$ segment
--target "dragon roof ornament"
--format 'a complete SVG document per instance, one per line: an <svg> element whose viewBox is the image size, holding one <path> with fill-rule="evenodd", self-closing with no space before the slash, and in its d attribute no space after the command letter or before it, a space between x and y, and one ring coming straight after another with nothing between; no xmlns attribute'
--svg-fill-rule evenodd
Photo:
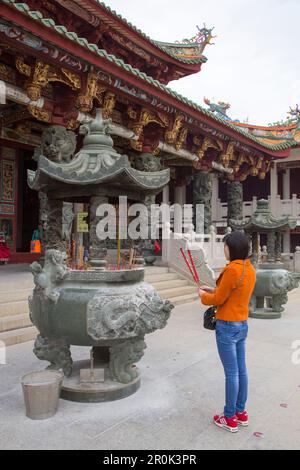
<svg viewBox="0 0 300 470"><path fill-rule="evenodd" d="M214 28L215 27L209 28L206 27L205 23L204 23L202 28L200 28L197 24L198 33L190 39L184 39L180 42L181 41L175 41L176 44L189 44L193 45L198 44L201 49L201 53L202 52L207 44L211 45L215 44L210 41L218 36L212 36L212 32Z"/></svg>

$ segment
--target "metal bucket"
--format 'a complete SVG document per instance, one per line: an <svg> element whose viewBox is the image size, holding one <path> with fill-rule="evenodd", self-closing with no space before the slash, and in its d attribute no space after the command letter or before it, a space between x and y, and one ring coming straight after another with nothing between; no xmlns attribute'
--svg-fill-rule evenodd
<svg viewBox="0 0 300 470"><path fill-rule="evenodd" d="M64 375L64 374L58 371L46 370L41 371L37 371L29 373L23 376L21 380L26 410L26 416L34 420L46 419L51 417L57 412L59 398Z"/></svg>

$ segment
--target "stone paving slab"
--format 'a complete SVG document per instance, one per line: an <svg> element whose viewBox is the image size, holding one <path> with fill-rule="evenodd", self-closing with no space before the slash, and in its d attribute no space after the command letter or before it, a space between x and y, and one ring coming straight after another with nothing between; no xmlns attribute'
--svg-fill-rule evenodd
<svg viewBox="0 0 300 470"><path fill-rule="evenodd" d="M135 395L116 402L95 404L82 404L60 400L58 412L53 418L43 421L32 421L26 417L20 382L21 376L29 371L41 369L47 364L36 359L32 352L32 342L9 347L7 351L7 365L0 365L0 449L204 449L300 449L300 366L292 363L292 342L300 339L300 290L293 293L282 318L277 320L267 320L249 319L248 366L250 379L248 409L250 416L250 426L233 434L217 428L211 422L212 416L223 409L224 391L223 370L217 354L214 333L202 328L203 307L197 302L176 307L166 328L147 336L146 354L139 364L142 374L142 386ZM88 348L74 347L72 351L75 360L88 357Z"/></svg>

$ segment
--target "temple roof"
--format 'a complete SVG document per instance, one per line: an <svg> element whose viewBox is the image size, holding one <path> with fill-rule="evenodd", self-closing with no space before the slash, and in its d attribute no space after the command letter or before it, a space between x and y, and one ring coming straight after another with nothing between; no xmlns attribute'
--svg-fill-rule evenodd
<svg viewBox="0 0 300 470"><path fill-rule="evenodd" d="M230 129L247 138L248 140L260 145L262 150L277 151L283 150L298 145L298 142L292 139L268 142L248 131L248 129L238 123L228 120L214 114L214 113L180 94L165 85L158 80L156 80L146 74L126 63L122 59L118 58L112 54L108 54L104 49L100 49L96 44L89 43L86 38L81 38L74 32L68 31L66 27L55 23L53 19L46 18L38 11L32 11L26 3L18 3L13 0L2 0L2 2L8 4L27 16L68 39L81 47L90 51L94 54L112 63L121 69L146 82L172 97L177 101L187 106L192 111L199 111L199 120L204 116L208 116L211 120L221 124L224 128L224 132L226 132L226 128ZM99 4L110 10L110 9L100 2ZM160 47L167 47L164 42ZM133 28L132 24L128 23L129 26Z"/></svg>
<svg viewBox="0 0 300 470"><path fill-rule="evenodd" d="M195 40L187 40L180 42L171 43L158 41L151 38L121 15L107 5L103 2L98 0L73 0L88 11L96 14L98 12L109 12L115 20L119 20L123 24L122 26L118 25L118 30L128 36L128 32L133 31L142 39L148 41L148 50L150 45L154 46L167 54L171 57L181 62L188 64L195 64L203 62L207 60L202 54L205 44L203 48L197 41L197 35L193 39ZM102 21L108 21L102 17ZM63 4L63 0L59 3ZM143 44L146 48L147 45Z"/></svg>
<svg viewBox="0 0 300 470"><path fill-rule="evenodd" d="M264 145L281 145L283 144L292 147L300 144L300 122L293 122L295 123L290 123L271 126L262 126L246 124L239 123L235 123L237 127L244 129L245 131L259 139Z"/></svg>
<svg viewBox="0 0 300 470"><path fill-rule="evenodd" d="M210 111L217 117L235 125L238 129L243 130L252 136L256 137L263 145L270 146L279 145L283 144L287 148L300 144L300 110L296 109L289 112L294 117L288 119L284 122L269 124L268 126L264 126L246 123L242 123L229 117L226 112L231 106L229 103L221 102L215 103L204 97L204 101L208 106Z"/></svg>

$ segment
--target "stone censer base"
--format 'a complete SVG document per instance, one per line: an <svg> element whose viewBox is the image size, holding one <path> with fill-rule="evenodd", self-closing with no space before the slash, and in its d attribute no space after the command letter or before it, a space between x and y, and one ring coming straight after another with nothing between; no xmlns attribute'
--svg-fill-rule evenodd
<svg viewBox="0 0 300 470"><path fill-rule="evenodd" d="M276 319L281 318L282 315L281 312L275 312L271 309L273 308L264 308L260 309L257 309L253 312L249 313L249 317L253 318L264 319Z"/></svg>
<svg viewBox="0 0 300 470"><path fill-rule="evenodd" d="M285 269L284 268L282 263L267 263L259 265L256 271L256 276L257 280L250 303L249 316L253 318L264 319L279 319L284 311L284 305L287 303L288 299L287 293L295 288L299 286L299 274L290 272Z"/></svg>
<svg viewBox="0 0 300 470"><path fill-rule="evenodd" d="M159 329L164 328L169 318L173 305L168 301L161 298L152 286L144 281L144 267L128 270L108 271L71 271L65 266L62 254L56 250L46 250L44 268L36 263L32 265L36 287L29 301L31 318L39 332L34 344L34 353L41 360L50 362L48 368L63 371L65 376L63 383L61 395L64 399L81 402L99 402L116 400L133 394L140 387L140 374L136 364L143 356L146 348L145 336ZM90 360L73 362L71 351L71 345L92 348ZM94 380L90 373L94 370Z"/></svg>
<svg viewBox="0 0 300 470"><path fill-rule="evenodd" d="M94 383L80 383L80 369L89 369L90 365L90 361L86 360L74 362L71 377L65 377L63 383L61 393L61 398L70 401L90 403L96 403L108 401L112 401L128 397L133 394L139 389L141 381L139 369L135 366L135 368L137 375L130 383L124 384L112 380L109 376L108 364L95 361L95 371L98 368L104 368L105 380L104 382Z"/></svg>

